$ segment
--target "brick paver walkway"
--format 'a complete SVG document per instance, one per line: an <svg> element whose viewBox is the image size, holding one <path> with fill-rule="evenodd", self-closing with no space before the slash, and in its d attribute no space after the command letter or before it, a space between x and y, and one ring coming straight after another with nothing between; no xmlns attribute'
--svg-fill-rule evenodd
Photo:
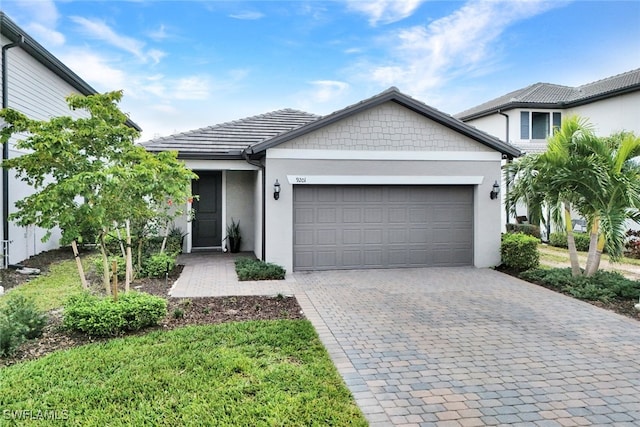
<svg viewBox="0 0 640 427"><path fill-rule="evenodd" d="M232 295L294 293L307 317L312 322L338 369L372 426L455 426L520 425L525 426L640 425L640 322L635 321L491 270L468 268L445 268L294 273L286 282L237 282L233 273L216 271L234 264L220 260L195 263L191 269L188 264L174 288L174 296Z"/></svg>

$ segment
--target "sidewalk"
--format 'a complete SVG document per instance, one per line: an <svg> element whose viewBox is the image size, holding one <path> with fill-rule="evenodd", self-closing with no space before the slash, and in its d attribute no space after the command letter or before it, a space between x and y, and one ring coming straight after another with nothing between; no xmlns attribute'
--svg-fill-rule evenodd
<svg viewBox="0 0 640 427"><path fill-rule="evenodd" d="M170 290L169 295L173 297L183 298L237 295L293 295L295 280L289 274L286 280L258 281L238 281L235 269L235 259L242 257L255 258L251 252L234 254L218 252L197 252L189 254L183 254L179 256L178 263L184 265L183 271Z"/></svg>

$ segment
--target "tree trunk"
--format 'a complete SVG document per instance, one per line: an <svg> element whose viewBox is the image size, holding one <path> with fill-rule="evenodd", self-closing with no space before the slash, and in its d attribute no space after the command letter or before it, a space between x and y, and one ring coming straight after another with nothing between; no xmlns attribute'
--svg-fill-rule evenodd
<svg viewBox="0 0 640 427"><path fill-rule="evenodd" d="M131 241L130 225L130 221L126 219L125 225L126 223L126 260L125 283L125 292L128 292L130 287L130 283L132 280L132 270L133 272L132 264Z"/></svg>
<svg viewBox="0 0 640 427"><path fill-rule="evenodd" d="M79 254L76 240L72 240L72 247L77 266L80 277L81 283L84 289L88 289L89 288L81 260Z"/></svg>
<svg viewBox="0 0 640 427"><path fill-rule="evenodd" d="M588 253L585 271L585 276L592 276L594 273L593 267L596 260L596 255L598 243L599 229L599 216L596 215L593 219L590 232L590 240Z"/></svg>
<svg viewBox="0 0 640 427"><path fill-rule="evenodd" d="M105 232L103 231L100 235L99 239L100 241L100 248L102 256L103 262L103 284L107 293L107 294L111 294L110 283L110 272L108 258L105 246L104 238Z"/></svg>
<svg viewBox="0 0 640 427"><path fill-rule="evenodd" d="M570 202L566 201L564 202L565 216L565 223L567 235L567 241L570 260L571 264L572 276L576 277L582 274L580 267L579 262L573 231L573 225L571 219L571 214L570 209L571 207Z"/></svg>
<svg viewBox="0 0 640 427"><path fill-rule="evenodd" d="M164 253L164 249L165 250L169 232L169 223L168 220L165 229L165 234L164 234L160 250L160 253Z"/></svg>
<svg viewBox="0 0 640 427"><path fill-rule="evenodd" d="M587 275L590 276L594 275L599 269L599 266L605 243L605 239L604 235L600 234L598 238L598 242L596 252L595 252L593 264L591 270L587 272Z"/></svg>

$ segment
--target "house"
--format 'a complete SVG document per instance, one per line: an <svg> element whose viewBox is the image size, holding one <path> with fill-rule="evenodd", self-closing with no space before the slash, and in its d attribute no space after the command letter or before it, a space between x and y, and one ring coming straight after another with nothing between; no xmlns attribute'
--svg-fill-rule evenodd
<svg viewBox="0 0 640 427"><path fill-rule="evenodd" d="M232 221L240 221L243 251L253 252L258 257L284 266L288 271L466 265L488 267L500 263L500 206L493 184L500 180L501 159L520 155L516 148L402 93L395 87L324 117L287 109L148 141L142 144L150 151L177 150L181 159L201 178L193 182L195 216L191 222L185 217L179 225L188 233L184 250L218 249L224 245L225 227Z"/></svg>
<svg viewBox="0 0 640 427"><path fill-rule="evenodd" d="M559 126L563 117L578 115L586 118L594 125L597 136L607 136L618 131L626 130L640 134L640 68L576 87L571 87L547 83L536 83L509 93L459 113L454 116L464 122L512 144L527 153L538 153L546 150L546 140L553 128Z"/></svg>
<svg viewBox="0 0 640 427"><path fill-rule="evenodd" d="M509 93L456 114L456 118L515 146L525 153L543 153L546 149L547 138L551 135L553 129L559 127L563 118L578 115L589 120L598 136L606 136L619 131L633 131L640 136L640 68L576 87L571 87L547 83L536 83ZM505 208L502 213L502 224L516 220ZM518 205L516 209L518 216L528 217L526 205ZM584 220L578 220L575 231L585 231L586 227ZM542 230L545 240L550 232L549 225L546 230ZM503 181L502 186L503 194L508 191ZM630 227L637 227L630 223Z"/></svg>
<svg viewBox="0 0 640 427"><path fill-rule="evenodd" d="M2 49L2 108L10 108L19 111L33 119L44 120L54 116L64 116L80 117L86 113L80 111L70 111L64 98L71 94L91 95L97 92L5 15L0 11L0 40ZM30 194L33 189L15 177L12 171L2 170L2 241L3 267L19 262L42 251L59 247L60 230L54 230L51 239L44 243L40 241L47 231L34 227L20 227L8 220L8 215L13 212L15 202ZM15 146L17 138L13 137L3 148L3 159L12 158L22 154ZM134 123L130 121L130 125L139 129Z"/></svg>

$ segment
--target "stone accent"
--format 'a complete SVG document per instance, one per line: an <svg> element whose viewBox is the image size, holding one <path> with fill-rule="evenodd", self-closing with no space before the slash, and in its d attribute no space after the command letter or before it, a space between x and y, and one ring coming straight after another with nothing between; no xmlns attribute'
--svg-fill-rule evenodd
<svg viewBox="0 0 640 427"><path fill-rule="evenodd" d="M406 151L471 151L490 152L494 150L455 131L428 119L423 116L393 102L389 102L342 120L282 144L277 148L310 149L345 150Z"/></svg>

